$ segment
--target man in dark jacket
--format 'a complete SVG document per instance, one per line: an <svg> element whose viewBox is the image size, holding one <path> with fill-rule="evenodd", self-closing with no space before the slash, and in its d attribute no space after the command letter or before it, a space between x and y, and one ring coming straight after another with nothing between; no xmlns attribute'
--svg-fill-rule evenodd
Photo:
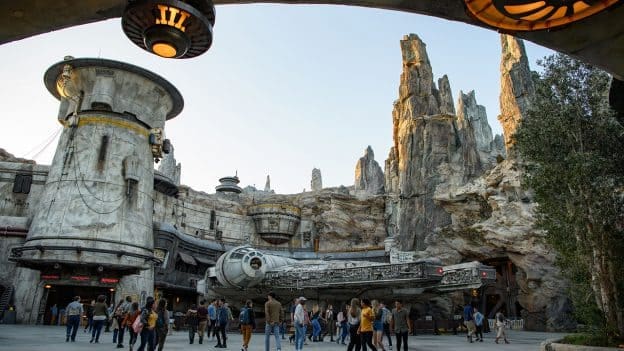
<svg viewBox="0 0 624 351"><path fill-rule="evenodd" d="M228 308L225 305L225 299L219 299L217 307L217 343L214 348L227 348L227 344L226 342L227 338L226 334L226 330L229 318Z"/></svg>

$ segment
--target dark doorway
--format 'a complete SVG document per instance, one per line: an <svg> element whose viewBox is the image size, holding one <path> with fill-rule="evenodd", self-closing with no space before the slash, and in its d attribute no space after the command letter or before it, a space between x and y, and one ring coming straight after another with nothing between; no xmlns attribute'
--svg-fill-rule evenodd
<svg viewBox="0 0 624 351"><path fill-rule="evenodd" d="M100 295L106 296L106 303L110 305L113 292L111 292L110 287L75 286L69 285L49 285L47 299L45 302L45 312L43 320L43 323L47 325L50 324L52 317L52 308L56 303L58 315L60 319L54 324L64 324L64 319L60 317L62 310L65 310L66 306L72 301L74 296L80 296L83 305L89 304Z"/></svg>

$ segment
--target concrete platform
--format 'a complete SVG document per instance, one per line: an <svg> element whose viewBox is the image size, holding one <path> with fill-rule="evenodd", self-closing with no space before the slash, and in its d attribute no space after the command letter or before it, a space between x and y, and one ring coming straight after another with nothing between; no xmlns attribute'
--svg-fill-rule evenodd
<svg viewBox="0 0 624 351"><path fill-rule="evenodd" d="M112 333L102 333L99 344L89 344L90 335L80 330L74 343L65 343L65 328L53 326L9 325L0 325L0 350L15 351L44 351L97 350L116 350L112 341ZM485 342L468 343L464 334L456 335L421 335L409 337L409 351L423 351L427 350L442 351L487 350L505 350L516 351L539 350L540 341L561 336L563 334L535 332L507 331L511 344L494 344L494 333L485 334ZM230 333L228 337L228 349L214 349L216 342L209 340L202 345L197 344L197 336L194 345L188 345L188 335L185 331L175 332L167 338L164 350L181 350L190 351L194 350L211 351L224 350L239 351L241 347L241 335L237 333ZM346 346L326 341L327 342L310 342L304 346L304 350L325 351L346 351ZM264 334L253 334L249 351L264 351ZM294 345L289 343L287 338L282 345L282 351L294 351ZM272 351L275 350L273 343ZM129 350L126 348L118 350Z"/></svg>

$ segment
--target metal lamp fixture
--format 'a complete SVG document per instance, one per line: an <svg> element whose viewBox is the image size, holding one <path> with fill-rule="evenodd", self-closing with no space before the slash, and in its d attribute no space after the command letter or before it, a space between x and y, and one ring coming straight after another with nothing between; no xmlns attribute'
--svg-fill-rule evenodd
<svg viewBox="0 0 624 351"><path fill-rule="evenodd" d="M549 29L566 25L583 19L623 2L623 0L464 0L469 14L480 21L496 28L512 31L531 31Z"/></svg>
<svg viewBox="0 0 624 351"><path fill-rule="evenodd" d="M130 0L124 12L122 19L122 27L125 33L132 42L143 49L162 57L169 58L190 58L200 55L208 50L212 44L213 34L213 26L215 22L215 8L210 0Z"/></svg>

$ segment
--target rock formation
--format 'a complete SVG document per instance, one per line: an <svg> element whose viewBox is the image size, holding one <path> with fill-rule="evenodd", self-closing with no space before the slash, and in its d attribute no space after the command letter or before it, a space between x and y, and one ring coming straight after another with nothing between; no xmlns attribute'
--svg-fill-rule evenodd
<svg viewBox="0 0 624 351"><path fill-rule="evenodd" d="M267 175L266 181L264 189L265 192L270 192L271 190L270 177L271 176Z"/></svg>
<svg viewBox="0 0 624 351"><path fill-rule="evenodd" d="M495 156L504 154L501 135L493 138L484 108L476 103L474 92L459 95L456 118L445 102L450 90L447 78L439 79L440 91L435 88L424 44L413 34L400 42L404 61L399 98L393 107L394 144L385 163L386 206L384 215L388 234L398 250L415 250L416 257L437 257L445 264L476 260L495 265L503 272L495 284L484 289L482 293L500 302L487 308L491 315L504 305L509 315L522 315L529 330L558 330L570 328L573 323L569 313L569 302L562 287L566 285L554 263L554 253L545 241L543 232L535 228L534 204L530 193L521 187L522 174L515 159L504 160ZM512 135L528 105L533 88L528 73L528 63L521 42L507 38L503 42L503 67L510 67L503 72L501 104L506 135ZM426 314L447 314L453 310L452 306L464 303L465 296L451 294L443 300L422 296Z"/></svg>
<svg viewBox="0 0 624 351"><path fill-rule="evenodd" d="M312 172L311 187L311 191L320 191L322 188L322 181L321 170L316 168L313 168Z"/></svg>
<svg viewBox="0 0 624 351"><path fill-rule="evenodd" d="M475 144L479 154L481 163L485 165L495 160L495 154L492 158L492 144L493 138L492 131L487 119L487 115L485 107L477 104L474 89L465 95L461 90L458 100L457 114L458 118L458 128L466 130L474 135Z"/></svg>
<svg viewBox="0 0 624 351"><path fill-rule="evenodd" d="M500 68L501 74L500 114L498 118L502 126L505 140L505 147L508 155L513 156L511 151L514 143L514 135L521 119L523 115L525 115L531 104L531 100L535 94L535 90L524 46L523 41L510 35L501 34L502 55Z"/></svg>
<svg viewBox="0 0 624 351"><path fill-rule="evenodd" d="M393 130L394 146L386 163L386 192L390 195L386 204L386 218L390 234L395 236L395 241L402 250L422 250L426 249L425 238L437 228L451 223L450 215L443 209L433 203L432 196L437 186L442 183L463 184L467 177L472 177L480 169L475 143L464 143L469 138L461 136L456 124L456 117L449 113L450 86L446 77L441 80L444 99L436 88L425 45L415 34L410 34L401 41L403 64L399 90L399 99L394 103L393 118Z"/></svg>
<svg viewBox="0 0 624 351"><path fill-rule="evenodd" d="M22 158L15 157L14 155L8 152L2 148L0 148L0 161L15 162L32 164L36 164L35 160L30 160Z"/></svg>
<svg viewBox="0 0 624 351"><path fill-rule="evenodd" d="M358 160L355 170L355 184L354 182L355 191L371 195L376 195L383 194L384 190L384 183L385 181L382 169L374 158L374 153L370 145L368 146L363 157Z"/></svg>

